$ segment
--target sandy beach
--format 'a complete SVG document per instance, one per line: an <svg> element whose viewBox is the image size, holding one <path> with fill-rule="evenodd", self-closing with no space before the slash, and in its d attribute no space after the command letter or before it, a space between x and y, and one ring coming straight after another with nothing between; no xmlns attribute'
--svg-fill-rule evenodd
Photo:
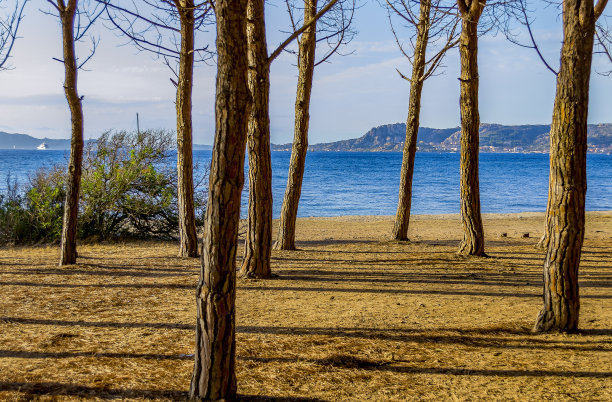
<svg viewBox="0 0 612 402"><path fill-rule="evenodd" d="M458 215L414 215L409 234L411 242L389 241L393 217L363 216L297 219L297 252L273 251L272 271L279 276L270 280L237 280L236 330L238 393L245 400L359 401L369 400L612 400L612 211L587 213L586 232L580 269L581 333L534 335L529 333L541 306L543 251L534 247L543 232L544 213L483 214L488 258L462 258L455 254L463 233ZM176 258L177 244L165 242L131 242L81 245L78 265L58 268L59 246L0 248L0 400L62 400L85 399L173 400L186 398L193 366L195 306L194 290L199 274L199 260Z"/></svg>

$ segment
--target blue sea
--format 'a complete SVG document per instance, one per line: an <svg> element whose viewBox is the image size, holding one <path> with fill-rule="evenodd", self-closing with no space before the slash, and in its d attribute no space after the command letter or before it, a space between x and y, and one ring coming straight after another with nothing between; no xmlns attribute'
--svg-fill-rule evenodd
<svg viewBox="0 0 612 402"><path fill-rule="evenodd" d="M299 211L299 216L394 215L396 211L402 153L312 152L308 154ZM480 168L481 207L483 213L500 213L545 211L547 198L549 159L547 154L514 154L480 153ZM412 214L459 213L459 153L417 153L414 172ZM21 184L27 183L28 179L38 168L51 166L58 163L66 164L68 151L0 150L0 192L6 190L6 178L9 172ZM588 189L586 203L586 210L612 210L612 155L589 154L587 160ZM274 216L279 216L286 183L290 152L272 152ZM210 165L211 151L194 151L194 159L202 168ZM242 198L243 214L246 214L247 190L246 185Z"/></svg>

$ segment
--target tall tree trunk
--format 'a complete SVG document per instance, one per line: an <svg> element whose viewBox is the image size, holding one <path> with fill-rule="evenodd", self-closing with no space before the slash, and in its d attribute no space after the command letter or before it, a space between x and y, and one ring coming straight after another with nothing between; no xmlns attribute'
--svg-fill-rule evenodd
<svg viewBox="0 0 612 402"><path fill-rule="evenodd" d="M580 305L578 281L579 264L584 236L585 214L587 133L588 100L592 53L596 19L605 6L605 0L599 2L600 11L596 12L593 6L593 0L563 0L563 13L564 39L561 52L561 65L557 80L557 88L551 128L549 215L547 219L549 239L544 265L544 305L536 320L534 331L541 332L554 330L567 331L577 331Z"/></svg>
<svg viewBox="0 0 612 402"><path fill-rule="evenodd" d="M251 95L252 103L248 125L249 185L248 224L245 245L245 253L240 272L240 276L252 278L271 278L270 258L272 243L272 193L271 182L272 178L270 144L269 109L269 67L265 33L264 0L249 0L247 21L248 55L249 67L248 84Z"/></svg>
<svg viewBox="0 0 612 402"><path fill-rule="evenodd" d="M178 189L179 235L180 243L179 256L188 257L197 257L197 236L195 218L193 172L192 143L192 91L194 55L194 0L184 0L179 8L181 28L181 44L178 81L176 97L177 125L177 167Z"/></svg>
<svg viewBox="0 0 612 402"><path fill-rule="evenodd" d="M247 81L246 0L217 0L215 8L217 27L217 50L218 60L216 100L216 132L211 164L208 204L200 279L196 292L197 313L195 362L189 397L196 400L233 400L236 394L235 353L235 266L241 194L244 178L244 159L248 113L250 105Z"/></svg>
<svg viewBox="0 0 612 402"><path fill-rule="evenodd" d="M281 211L278 235L274 248L280 250L295 250L295 228L303 178L308 144L309 110L313 78L316 43L316 22L303 32L299 45L298 62L298 79L295 106L295 114L294 137L288 175L288 180ZM312 20L316 13L317 7L317 0L304 0L304 23L306 24Z"/></svg>
<svg viewBox="0 0 612 402"><path fill-rule="evenodd" d="M58 2L62 28L63 50L65 73L64 90L71 114L71 148L68 168L67 189L64 208L60 258L59 265L76 264L77 252L76 245L79 197L82 171L83 147L83 113L81 101L77 89L77 82L78 68L75 54L74 37L74 23L77 6L77 0L70 0L66 7L63 1Z"/></svg>
<svg viewBox="0 0 612 402"><path fill-rule="evenodd" d="M403 156L400 181L398 207L392 235L395 240L408 240L408 233L411 209L412 189L412 184L418 134L424 73L426 61L425 57L429 36L431 0L421 0L419 22L417 26L417 36L414 51L408 114L406 125L406 138L403 151Z"/></svg>
<svg viewBox="0 0 612 402"><path fill-rule="evenodd" d="M458 254L484 256L484 235L480 207L478 162L479 154L479 128L480 124L478 100L479 77L477 61L478 51L478 22L485 4L474 0L467 6L463 0L458 0L462 21L462 29L459 46L461 65L460 91L461 129L460 188L461 217L464 233L464 237L459 249Z"/></svg>

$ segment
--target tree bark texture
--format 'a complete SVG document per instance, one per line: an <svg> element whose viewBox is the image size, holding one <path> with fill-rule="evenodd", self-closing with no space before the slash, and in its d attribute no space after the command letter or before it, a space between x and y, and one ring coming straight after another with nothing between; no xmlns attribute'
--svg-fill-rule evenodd
<svg viewBox="0 0 612 402"><path fill-rule="evenodd" d="M74 24L77 7L77 0L70 0L66 6L63 0L58 0L58 6L62 29L63 49L63 55L65 71L64 91L71 113L71 147L69 161L65 204L64 208L60 258L59 265L76 264L77 252L76 245L79 197L82 171L83 147L83 113L81 101L77 89L78 66L75 54L74 37Z"/></svg>
<svg viewBox="0 0 612 402"><path fill-rule="evenodd" d="M249 61L248 84L252 101L248 124L249 187L248 219L244 257L240 272L241 276L251 278L271 278L270 260L272 243L272 178L270 144L269 101L269 67L265 33L264 0L249 0L247 13L248 63Z"/></svg>
<svg viewBox="0 0 612 402"><path fill-rule="evenodd" d="M561 53L561 65L557 79L557 87L551 128L550 171L550 187L547 219L549 239L544 265L544 306L537 316L534 332L555 331L576 331L578 326L580 302L579 298L578 271L584 237L585 214L587 134L588 96L596 17L592 0L564 0L563 5L563 16L564 38Z"/></svg>
<svg viewBox="0 0 612 402"><path fill-rule="evenodd" d="M248 115L250 106L247 82L246 0L216 0L217 39L216 44L218 61L215 117L216 121L216 131L211 164L208 202L200 279L196 291L197 310L195 364L190 389L190 397L195 400L233 400L236 393L235 358L235 268L241 193L244 180L244 158Z"/></svg>
<svg viewBox="0 0 612 402"><path fill-rule="evenodd" d="M479 79L477 62L478 50L478 22L485 3L472 0L468 5L462 0L458 0L461 12L462 26L459 47L461 63L460 92L461 135L460 174L460 199L461 217L464 234L458 253L462 255L474 255L481 256L485 254L484 245L484 234L480 210L479 179L478 161L479 157L479 128L480 124L478 100Z"/></svg>
<svg viewBox="0 0 612 402"><path fill-rule="evenodd" d="M194 0L183 0L178 8L181 26L181 46L179 64L179 71L176 98L177 124L177 162L179 229L179 256L188 257L197 257L198 253L197 244L197 235L195 218L192 145L192 93L194 52Z"/></svg>
<svg viewBox="0 0 612 402"><path fill-rule="evenodd" d="M298 62L298 78L295 108L294 136L286 189L281 210L278 235L274 248L280 250L295 250L295 229L299 202L304 173L308 145L309 109L313 79L316 43L316 22L302 33L299 45ZM317 0L304 0L304 24L309 23L314 17L317 11Z"/></svg>
<svg viewBox="0 0 612 402"><path fill-rule="evenodd" d="M417 141L421 103L421 98L426 60L426 50L429 38L430 18L431 0L422 0L420 4L419 20L413 58L413 66L411 79L408 115L406 123L406 137L403 152L403 157L400 178L399 197L397 211L392 235L394 240L408 240L408 233L411 209L412 185L415 158L417 147Z"/></svg>
<svg viewBox="0 0 612 402"><path fill-rule="evenodd" d="M544 233L536 245L536 248L544 250L548 248L549 241L550 237L549 233L550 221L550 213L552 197L552 192L553 190L551 186L553 184L549 176L549 185L547 202L547 206L545 216L545 222ZM552 149L552 143L550 148Z"/></svg>

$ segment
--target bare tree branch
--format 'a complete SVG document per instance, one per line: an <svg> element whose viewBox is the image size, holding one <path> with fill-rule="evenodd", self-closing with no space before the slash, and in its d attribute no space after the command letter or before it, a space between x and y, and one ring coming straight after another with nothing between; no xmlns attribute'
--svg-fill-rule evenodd
<svg viewBox="0 0 612 402"><path fill-rule="evenodd" d="M463 16L464 15L468 14L469 10L469 7L465 0L457 0L457 4L460 12Z"/></svg>
<svg viewBox="0 0 612 402"><path fill-rule="evenodd" d="M441 49L440 49L436 55L427 62L428 67L423 75L419 80L423 81L432 76L435 75L436 70L440 67L443 60L447 51L455 47L460 43L458 38L453 41L447 41L446 45ZM451 37L455 36L453 30Z"/></svg>
<svg viewBox="0 0 612 402"><path fill-rule="evenodd" d="M422 20L416 8L421 6L421 0L386 0L387 15L390 28L400 52L412 66L414 61L415 42L421 25L427 32L428 42L433 45L442 42L440 46L434 46L435 52L425 63L425 70L418 81L423 81L434 75L442 63L447 52L458 45L459 41L458 29L460 21L457 10L452 3L444 4L442 0L431 1L431 11L428 19ZM405 23L405 27L411 34L404 40L410 44L411 52L406 51L405 45L400 38L393 17L397 17L400 21ZM400 73L401 77L410 82L413 80Z"/></svg>
<svg viewBox="0 0 612 402"><path fill-rule="evenodd" d="M94 0L106 5L106 15L104 19L111 24L111 29L115 30L139 50L148 52L158 57L164 58L166 65L174 71L176 67L170 67L169 59L179 60L181 55L180 46L181 24L181 15L191 10L194 14L193 28L195 33L206 31L207 27L213 24L214 1L210 0L202 1L191 6L187 6L184 2L177 0L162 0L156 1L146 0L132 1L127 6L125 1L119 0ZM206 62L214 57L215 53L207 45L193 50L195 62Z"/></svg>
<svg viewBox="0 0 612 402"><path fill-rule="evenodd" d="M173 31L179 33L181 28L174 27L167 24L162 24L144 16L138 13L138 11L133 11L123 7L114 4L109 0L95 0L105 4L106 4L110 13L110 9L121 12L123 14L128 15L142 21L147 23L153 26ZM109 14L109 19L113 20Z"/></svg>
<svg viewBox="0 0 612 402"><path fill-rule="evenodd" d="M594 51L594 54L600 54L606 57L612 66L612 35L608 27L604 27L603 24L598 23L595 32L596 45L597 50ZM612 76L612 69L602 72L598 71L597 73L604 76Z"/></svg>
<svg viewBox="0 0 612 402"><path fill-rule="evenodd" d="M315 67L323 63L327 63L334 54L345 56L354 52L340 53L340 48L349 44L355 36L357 32L354 30L352 25L355 12L357 6L355 0L340 0L332 10L317 22L317 42L323 42L327 43L328 49L326 53L315 63Z"/></svg>
<svg viewBox="0 0 612 402"><path fill-rule="evenodd" d="M394 37L396 43L400 51L405 58L412 64L412 57L405 51L403 46L400 40L393 24L392 15L387 8L387 14L391 30ZM404 14L402 14L394 7L390 6L393 11L397 14L401 15L405 20L412 23L410 19L404 18ZM411 36L410 41L414 51L414 45ZM399 76L402 76L401 72Z"/></svg>
<svg viewBox="0 0 612 402"><path fill-rule="evenodd" d="M89 54L84 61L80 62L78 66L77 65L77 69L82 70L85 65L93 56L94 55L100 40L93 37L91 37L91 43L92 41L90 52Z"/></svg>
<svg viewBox="0 0 612 402"><path fill-rule="evenodd" d="M312 20L305 24L299 29L295 31L283 42L274 50L268 58L268 64L271 64L274 60L285 48L287 46L307 29L314 24L338 2L338 0L332 0L317 13Z"/></svg>
<svg viewBox="0 0 612 402"><path fill-rule="evenodd" d="M402 79L403 79L409 82L412 82L412 80L408 77L403 74L400 70L396 68L396 70Z"/></svg>
<svg viewBox="0 0 612 402"><path fill-rule="evenodd" d="M540 50L539 46L536 41L532 29L532 21L529 17L526 2L526 0L515 0L515 4L518 5L518 15L515 16L519 23L527 29L531 44L527 45L520 42L510 30L507 25L503 31L506 37L510 42L519 46L535 50L538 56L547 69L557 76L558 73L547 61Z"/></svg>
<svg viewBox="0 0 612 402"><path fill-rule="evenodd" d="M89 30L94 24L95 22L105 10L105 6L103 6L98 9L98 5L97 3L93 10L77 10L77 18L78 18L76 26L75 41L79 41L83 39ZM85 24L81 23L81 15L88 21Z"/></svg>
<svg viewBox="0 0 612 402"><path fill-rule="evenodd" d="M84 66L92 59L99 43L99 38L92 35L88 35L89 31L94 25L97 20L105 10L105 6L100 4L96 1L92 0L80 0L78 1L72 0L67 4L62 0L47 0L47 3L53 6L55 13L48 10L41 10L42 13L56 18L61 19L61 14L66 12L70 6L75 8L75 16L73 38L75 44L83 41L87 35L91 44L88 55L83 60L79 62L78 57L76 66L77 70L84 70ZM53 57L53 60L65 63L65 60Z"/></svg>
<svg viewBox="0 0 612 402"><path fill-rule="evenodd" d="M28 0L20 1L16 0L14 9L9 15L0 17L0 70L6 70L10 68L7 64L16 41L18 38L17 33L21 22L24 16L23 13Z"/></svg>
<svg viewBox="0 0 612 402"><path fill-rule="evenodd" d="M595 20L597 20L602 14L607 4L607 1L609 0L598 0L597 4L595 5L594 10Z"/></svg>
<svg viewBox="0 0 612 402"><path fill-rule="evenodd" d="M58 12L61 11L56 3L52 0L47 0L47 3L51 4ZM40 10L45 14L50 14L50 13L43 10Z"/></svg>

